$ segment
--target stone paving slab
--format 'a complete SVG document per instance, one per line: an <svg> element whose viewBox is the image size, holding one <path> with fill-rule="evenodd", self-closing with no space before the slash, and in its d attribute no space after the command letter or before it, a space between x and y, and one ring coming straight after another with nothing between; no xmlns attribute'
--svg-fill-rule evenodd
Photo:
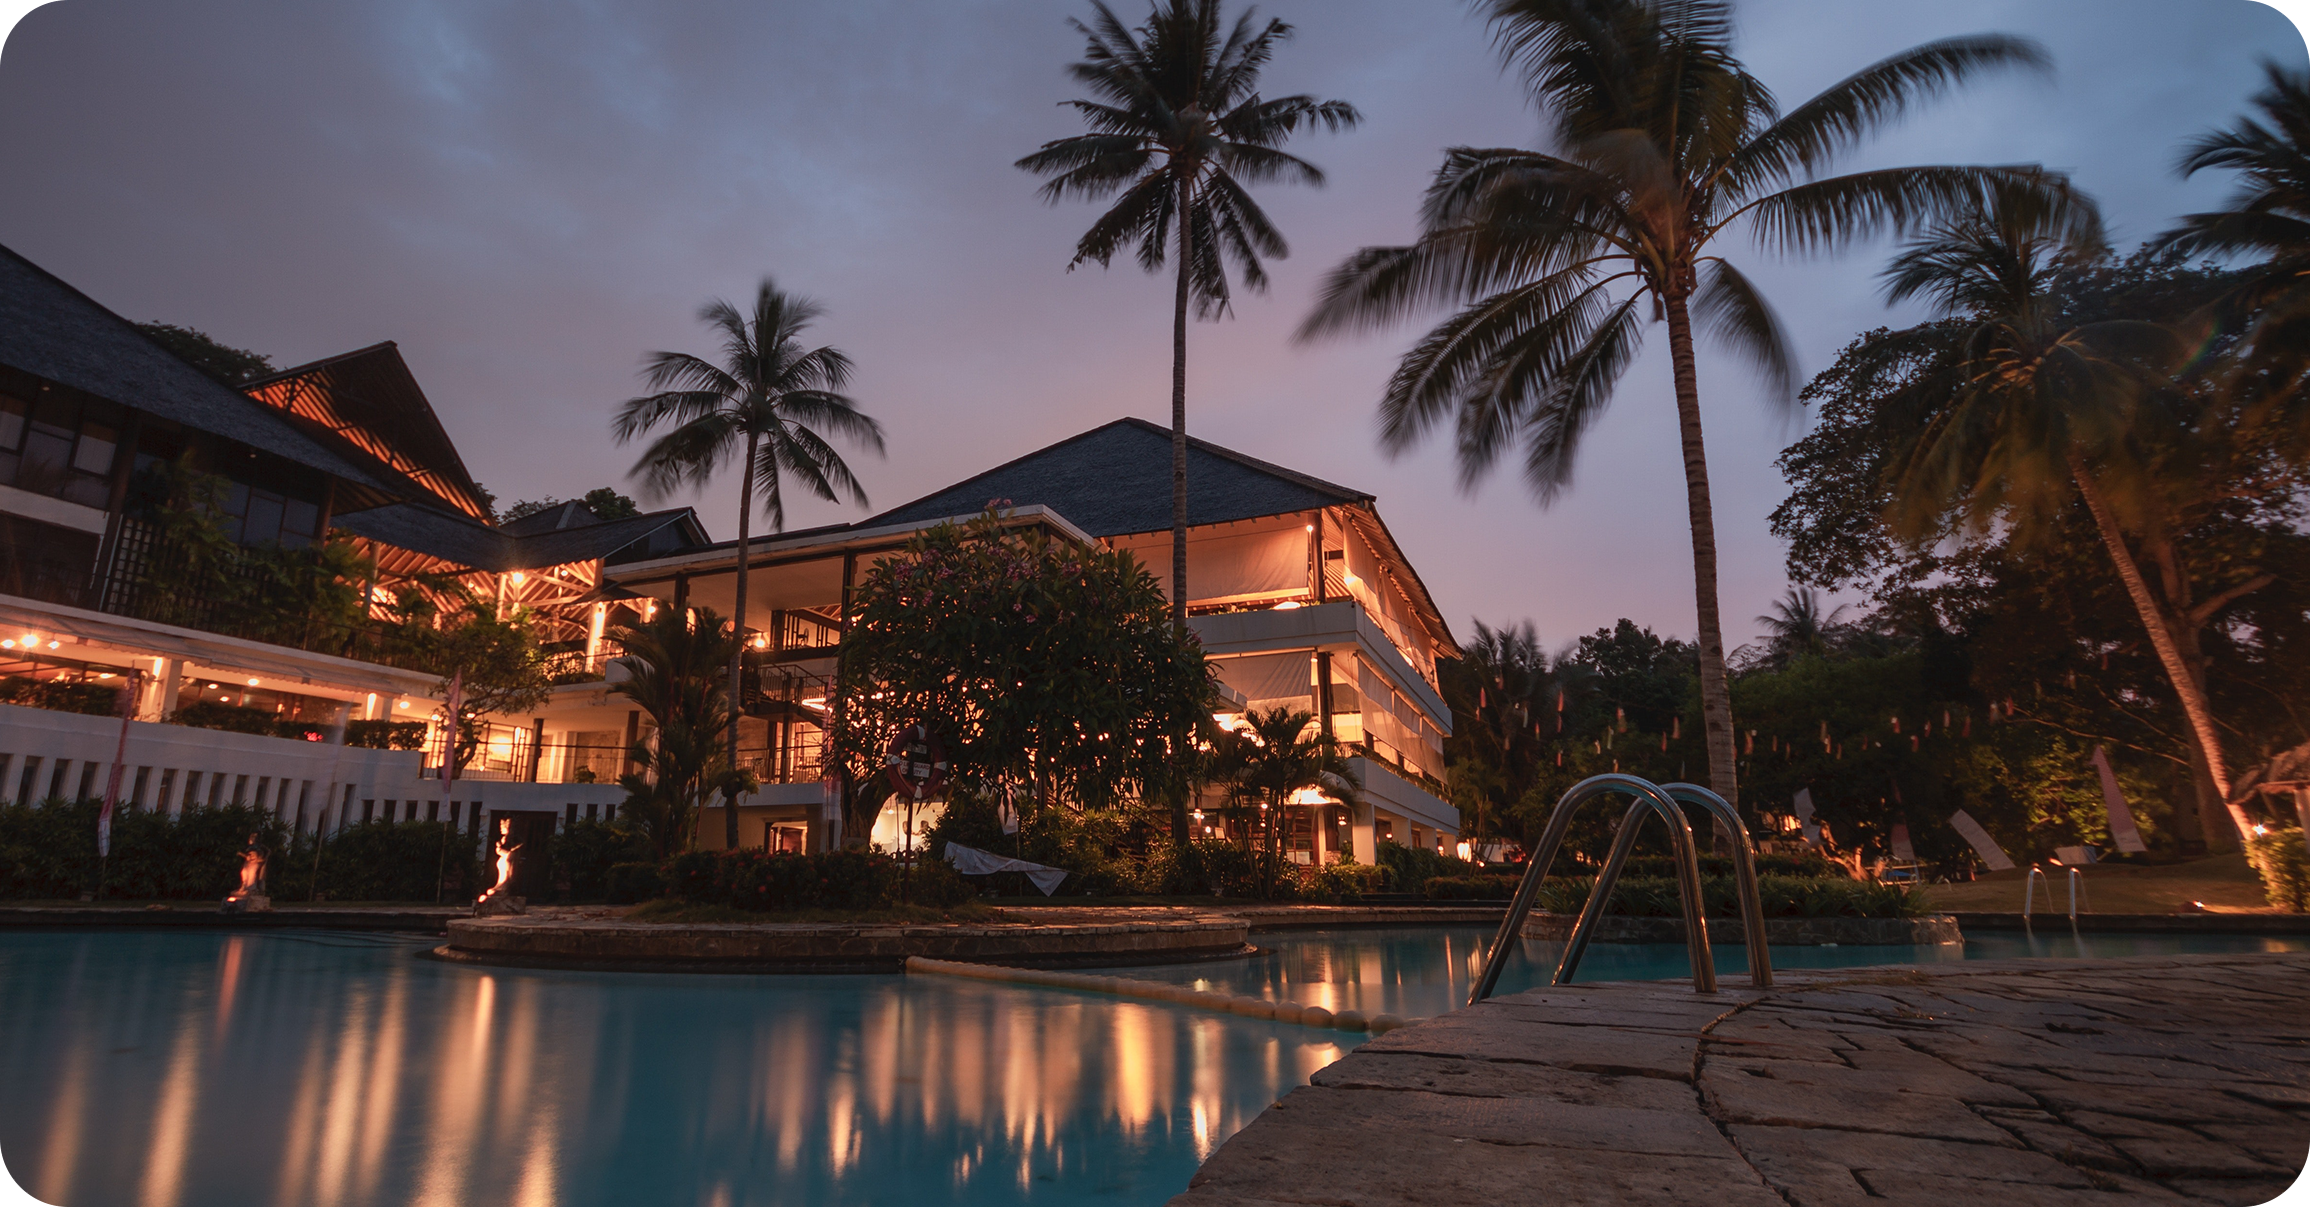
<svg viewBox="0 0 2310 1207"><path fill-rule="evenodd" d="M2073 1207L2134 1202L2262 1204L2286 1189L2310 1155L2310 954L2260 954L2028 961L1784 973L1776 988L1697 995L1684 983L1599 984L1521 993L1412 1025L1373 1040L1316 1075L1217 1149L1173 1207L1531 1202L1887 1207L1891 1204Z"/></svg>

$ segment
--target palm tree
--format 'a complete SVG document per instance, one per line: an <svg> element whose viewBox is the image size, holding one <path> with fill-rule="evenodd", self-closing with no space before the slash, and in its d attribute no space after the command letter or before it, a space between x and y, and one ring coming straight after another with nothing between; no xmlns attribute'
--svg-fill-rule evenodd
<svg viewBox="0 0 2310 1207"><path fill-rule="evenodd" d="M651 353L644 376L650 394L627 401L616 416L615 433L621 445L665 425L630 471L655 498L685 486L703 487L727 458L737 452L742 471L737 543L733 631L737 638L728 655L728 747L732 767L737 765L742 696L742 661L747 612L749 523L759 488L763 511L774 532L784 528L783 481L789 474L816 497L837 502L842 494L863 508L868 499L843 459L822 432L882 453L881 426L843 393L853 366L847 355L829 346L805 349L800 333L824 311L815 301L783 293L766 276L749 315L720 300L705 306L700 317L723 338L721 364L682 352ZM734 792L725 809L726 841L733 850L739 842Z"/></svg>
<svg viewBox="0 0 2310 1207"><path fill-rule="evenodd" d="M1773 663L1784 666L1800 657L1826 655L1831 649L1832 631L1847 608L1840 606L1825 612L1818 592L1809 587L1792 587L1782 600L1774 602L1772 613L1757 616L1755 620L1771 634L1768 642Z"/></svg>
<svg viewBox="0 0 2310 1207"><path fill-rule="evenodd" d="M1313 713L1281 707L1266 712L1248 711L1242 726L1221 733L1210 759L1215 779L1224 784L1230 811L1244 821L1247 845L1255 834L1262 840L1255 869L1263 895L1271 895L1282 870L1281 832L1288 823L1285 809L1302 789L1318 789L1332 799L1353 807L1358 801L1360 781L1342 745L1316 728Z"/></svg>
<svg viewBox="0 0 2310 1207"><path fill-rule="evenodd" d="M2310 407L2304 406L2306 378L2310 373L2310 237L2310 73L2266 63L2266 86L2251 99L2262 119L2242 118L2229 128L2210 132L2187 144L2177 166L2185 177L2210 169L2236 170L2242 178L2226 210L2186 215L2157 245L2184 253L2256 259L2231 301L2239 310L2258 314L2248 334L2248 349L2235 363L2255 377L2263 405L2248 414L2249 421L2267 413L2273 404L2294 411L2296 456L2310 443Z"/></svg>
<svg viewBox="0 0 2310 1207"><path fill-rule="evenodd" d="M718 615L703 607L690 616L666 606L641 623L621 625L615 633L628 675L609 690L630 700L654 722L652 740L636 743L626 756L646 771L620 777L629 797L622 811L643 826L661 860L687 846L691 814L716 787L726 787L734 778L720 740L731 718L725 696L715 689L715 673L740 644Z"/></svg>
<svg viewBox="0 0 2310 1207"><path fill-rule="evenodd" d="M2127 540L2127 514L2138 528L2157 507L2155 455L2139 445L2163 440L2148 402L2187 350L2179 333L2164 324L2128 319L2075 322L2067 305L2071 282L2107 254L2095 231L2050 229L2031 215L1995 206L1939 225L1908 244L1885 272L1890 300L1929 299L1942 319L1874 343L1864 375L1914 374L1891 398L1893 430L1912 433L1887 464L1895 530L1911 540L1935 538L1953 522L1978 530L1994 523L2010 524L2019 540L2043 539L2072 501L2083 501L2184 711L2193 745L2219 799L2229 797L2229 775L2206 694L2201 660L2188 656L2177 639L2177 619L2155 599ZM2232 822L2244 833L2244 814L2232 805Z"/></svg>
<svg viewBox="0 0 2310 1207"><path fill-rule="evenodd" d="M1918 224L1993 189L2017 192L2059 212L2069 202L2066 181L2034 167L1898 167L1817 179L1838 156L1922 101L1991 68L2046 64L2034 43L1997 35L1930 42L1871 65L1783 115L1769 90L1732 56L1726 0L1488 0L1494 41L1551 120L1557 151L1452 147L1427 194L1421 236L1412 246L1364 248L1334 270L1301 339L1381 326L1435 303L1466 307L1426 335L1401 362L1381 397L1382 447L1400 454L1446 418L1454 419L1462 487L1471 488L1503 454L1521 445L1526 482L1545 507L1568 485L1581 438L1607 404L1649 321L1667 324L1691 532L1704 718L1712 788L1736 801L1734 735L1717 594L1717 559L1693 345L1695 322L1759 368L1784 398L1793 380L1790 348L1762 294L1715 249L1718 237L1743 224L1763 244L1787 251L1819 250Z"/></svg>
<svg viewBox="0 0 2310 1207"><path fill-rule="evenodd" d="M1288 245L1243 186L1274 181L1322 185L1322 171L1278 147L1304 124L1335 131L1355 126L1361 117L1347 102L1300 95L1265 100L1256 92L1260 71L1293 29L1278 19L1258 27L1247 9L1223 36L1219 0L1160 0L1138 30L1129 29L1099 0L1092 25L1069 21L1087 40L1086 57L1068 70L1095 98L1064 102L1081 114L1091 132L1046 143L1015 166L1051 178L1039 194L1048 203L1122 195L1079 240L1069 271L1089 260L1106 267L1118 252L1132 248L1146 272L1161 271L1169 260L1176 274L1172 364L1173 616L1182 623L1186 614L1186 322L1191 298L1199 318L1216 318L1230 309L1229 261L1254 292L1267 285L1261 258L1285 258Z"/></svg>

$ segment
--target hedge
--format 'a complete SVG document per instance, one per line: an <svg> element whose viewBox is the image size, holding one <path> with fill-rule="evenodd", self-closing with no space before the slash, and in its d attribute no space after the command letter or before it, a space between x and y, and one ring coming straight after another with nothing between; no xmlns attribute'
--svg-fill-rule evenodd
<svg viewBox="0 0 2310 1207"><path fill-rule="evenodd" d="M16 676L0 678L0 702L58 711L100 716L119 716L122 688L94 683L53 680L37 680Z"/></svg>
<svg viewBox="0 0 2310 1207"><path fill-rule="evenodd" d="M275 869L297 850L279 821L260 808L240 805L187 810L175 817L153 812L116 809L102 895L115 898L180 900L221 899L238 886L242 852L253 832L274 854ZM94 889L97 866L96 826L100 807L97 802L52 800L37 808L19 804L0 806L0 897L15 899L74 899Z"/></svg>
<svg viewBox="0 0 2310 1207"><path fill-rule="evenodd" d="M1922 893L1903 886L1845 879L1769 875L1758 877L1760 904L1765 917L1916 917L1932 912ZM1682 914L1676 879L1663 877L1624 877L1615 886L1608 913L1644 917L1676 917ZM1534 905L1552 913L1575 914L1585 905L1594 882L1588 877L1550 877L1543 882ZM1702 881L1703 910L1710 917L1739 917L1737 886L1731 876L1705 876Z"/></svg>
<svg viewBox="0 0 2310 1207"><path fill-rule="evenodd" d="M2246 851L2249 861L2263 882L2266 898L2270 904L2297 913L2310 909L2310 851L2305 848L2303 832L2298 828L2277 828L2248 841Z"/></svg>

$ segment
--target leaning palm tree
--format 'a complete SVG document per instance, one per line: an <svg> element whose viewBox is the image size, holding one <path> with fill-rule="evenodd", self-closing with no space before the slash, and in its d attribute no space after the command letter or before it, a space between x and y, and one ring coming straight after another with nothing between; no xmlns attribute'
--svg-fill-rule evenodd
<svg viewBox="0 0 2310 1207"><path fill-rule="evenodd" d="M1470 488L1505 454L1521 445L1525 481L1545 506L1568 485L1582 436L1602 412L1650 322L1666 322L1681 441L1695 579L1702 699L1712 788L1736 800L1734 736L1717 595L1717 561L1693 338L1695 322L1763 371L1779 397L1789 397L1793 354L1762 294L1719 251L1719 237L1743 227L1764 245L1786 251L1818 250L1918 224L1991 190L2016 191L2058 212L2068 204L2066 181L2033 167L1928 166L1817 177L1840 155L1920 102L1990 68L2046 64L2035 44L2004 36L1971 36L1922 45L1868 67L1783 115L1769 90L1733 57L1726 0L1488 0L1493 39L1551 121L1555 151L1464 147L1449 149L1426 198L1421 236L1412 246L1363 248L1332 273L1301 339L1378 327L1435 304L1465 306L1407 353L1381 396L1382 447L1404 452L1445 419L1454 421L1462 488Z"/></svg>
<svg viewBox="0 0 2310 1207"><path fill-rule="evenodd" d="M1200 318L1216 318L1230 309L1229 262L1254 292L1267 284L1261 257L1283 259L1288 245L1243 186L1276 181L1321 185L1322 171L1278 147L1303 125L1350 129L1361 117L1347 102L1300 95L1265 100L1256 92L1260 71L1292 29L1279 19L1258 27L1248 9L1223 33L1220 0L1160 0L1140 28L1130 29L1098 0L1092 24L1069 21L1088 41L1084 59L1068 70L1095 98L1065 102L1083 117L1091 132L1046 143L1015 166L1051 178L1040 193L1048 203L1122 195L1079 240L1070 269L1092 260L1104 267L1120 252L1133 249L1142 268L1155 273L1171 262L1176 278L1172 351L1173 616L1183 623L1186 613L1186 323L1191 299Z"/></svg>
<svg viewBox="0 0 2310 1207"><path fill-rule="evenodd" d="M668 429L650 443L631 472L655 498L687 486L703 487L734 452L741 466L733 630L738 639L728 658L728 747L732 767L738 764L744 634L746 630L750 520L757 497L774 532L784 525L783 480L790 475L817 498L866 505L867 497L826 433L880 453L884 450L880 426L843 393L853 367L848 357L833 347L804 348L800 333L823 312L816 302L782 292L765 277L750 315L721 300L707 305L700 315L723 339L720 363L685 353L659 351L648 356L644 379L652 393L625 402L615 419L615 435L623 444L661 427ZM733 850L739 842L734 793L725 808L726 840Z"/></svg>
<svg viewBox="0 0 2310 1207"><path fill-rule="evenodd" d="M2310 445L2310 324L2310 72L2265 64L2266 86L2251 99L2261 118L2244 117L2228 128L2210 132L2187 144L2177 166L2185 177L2214 168L2236 171L2241 179L2225 210L2186 215L2158 244L2187 254L2251 259L2230 302L2236 310L2255 315L2244 354L2232 362L2245 373L2233 385L2247 385L2257 393L2248 421L2290 410L2297 457Z"/></svg>
<svg viewBox="0 0 2310 1207"><path fill-rule="evenodd" d="M1995 206L1942 223L1908 244L1885 273L1890 301L1927 300L1941 319L1875 342L1860 369L1861 381L1908 379L1888 394L1893 430L1909 434L1888 460L1887 479L1894 530L1907 539L1931 541L1955 523L1977 530L2002 523L2021 540L2045 539L2074 500L2084 503L2187 718L2189 734L2218 798L2228 801L2230 782L2200 667L2180 648L2174 618L2157 602L2128 544L2126 514L2155 510L2156 489L2136 437L2155 428L2149 402L2188 350L2180 333L2163 324L2126 318L2077 322L2065 304L2073 277L2107 254L2095 230L2050 229L2035 215ZM2231 804L2232 823L2244 833L2245 815Z"/></svg>

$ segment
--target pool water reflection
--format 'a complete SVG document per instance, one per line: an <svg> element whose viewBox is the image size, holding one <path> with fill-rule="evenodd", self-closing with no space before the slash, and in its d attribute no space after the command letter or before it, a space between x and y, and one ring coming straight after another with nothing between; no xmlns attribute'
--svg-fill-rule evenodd
<svg viewBox="0 0 2310 1207"><path fill-rule="evenodd" d="M1211 1149L1360 1038L1153 1003L936 977L663 975L480 970L414 958L436 940L333 932L0 933L0 1158L27 1191L68 1207L545 1204L1156 1203L1176 1193ZM1436 1014L1462 1001L1489 933L1457 927L1265 934L1262 957L1130 973L1373 1013ZM2040 931L2039 951L1993 936L1968 948L1775 949L1781 966L1834 966L2005 955L2077 955L2073 939ZM1682 947L1595 946L1581 980L1682 976ZM1537 984L1554 961L1555 945L1528 943L1502 978L1503 993ZM2087 955L2159 950L2121 937L2087 936ZM2246 939L2209 949L2267 950L2274 940ZM1720 953L1725 974L1740 971L1739 951Z"/></svg>

